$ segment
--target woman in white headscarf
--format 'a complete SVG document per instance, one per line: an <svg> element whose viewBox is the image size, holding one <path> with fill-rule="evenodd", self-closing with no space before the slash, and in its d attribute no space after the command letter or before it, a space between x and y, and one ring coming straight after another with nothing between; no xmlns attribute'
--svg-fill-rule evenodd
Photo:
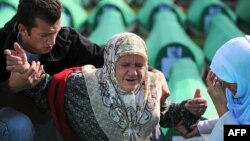
<svg viewBox="0 0 250 141"><path fill-rule="evenodd" d="M207 104L205 99L201 97L188 101L184 101L179 104L175 104L167 103L161 106L160 101L162 94L162 86L165 80L163 80L159 73L148 72L147 52L145 43L140 37L135 34L126 32L114 35L108 42L105 48L104 57L104 67L97 69L90 65L68 69L54 76L50 82L48 100L53 120L56 126L65 140L70 140L107 141L143 141L152 140L151 134L161 120L161 126L174 127L182 119L188 128L192 128L196 124L200 117L205 111ZM44 101L41 94L34 95L34 98L39 104L46 103L46 97ZM191 104L203 105L203 110L199 113L196 112L199 107Z"/></svg>
<svg viewBox="0 0 250 141"><path fill-rule="evenodd" d="M224 141L224 125L229 124L233 124L250 125L250 62L250 36L246 36L244 37L237 37L230 40L223 45L218 50L212 60L210 67L211 69L207 76L208 91L214 103L220 118L206 121L203 121L198 124L198 128L201 134L205 132L206 133L212 133L208 136L209 141ZM196 133L197 129L185 136L190 137Z"/></svg>

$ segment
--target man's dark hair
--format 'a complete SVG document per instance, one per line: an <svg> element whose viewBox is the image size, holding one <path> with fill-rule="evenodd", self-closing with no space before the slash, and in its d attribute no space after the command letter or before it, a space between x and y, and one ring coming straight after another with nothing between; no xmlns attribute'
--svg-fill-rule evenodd
<svg viewBox="0 0 250 141"><path fill-rule="evenodd" d="M16 16L17 22L19 24L23 24L27 29L30 34L31 27L32 28L36 26L35 18L39 18L45 21L50 24L53 24L60 19L61 15L61 12L62 8L60 0L19 0L19 3Z"/></svg>

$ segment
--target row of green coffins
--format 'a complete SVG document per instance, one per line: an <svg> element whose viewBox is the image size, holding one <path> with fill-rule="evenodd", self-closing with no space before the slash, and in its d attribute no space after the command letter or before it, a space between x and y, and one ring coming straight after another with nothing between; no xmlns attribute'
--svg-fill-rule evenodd
<svg viewBox="0 0 250 141"><path fill-rule="evenodd" d="M0 21L0 28L4 26L7 21L8 21L15 15L17 7L19 1L17 0L0 0L0 18L1 16Z"/></svg>
<svg viewBox="0 0 250 141"><path fill-rule="evenodd" d="M198 31L204 34L205 38L205 41L203 47L204 52L207 62L210 63L216 51L222 44L231 39L237 36L243 36L244 34L238 27L236 23L237 22L236 15L229 7L219 0L193 0L190 7L189 7L187 15L187 20L188 24Z"/></svg>
<svg viewBox="0 0 250 141"><path fill-rule="evenodd" d="M145 29L149 31L149 36L145 39L148 49L149 63L153 66L163 71L165 75L169 80L169 84L171 92L170 98L171 102L178 102L181 100L185 100L193 97L196 88L200 88L204 97L208 98L208 104L213 105L211 100L206 91L206 87L201 78L201 73L205 62L204 59L204 55L200 47L194 43L184 30L185 16L171 1L161 0L157 1L151 0L147 0L142 9L138 13L138 21ZM96 28L89 37L92 41L104 44L112 34L119 32L127 31L127 27L133 23L135 18L131 18L132 14L129 17L134 20L130 20L126 19L125 15L117 4L105 2L107 4L101 4L98 9L102 12L95 12L95 14L100 13L99 19L94 16L91 18ZM204 119L208 119L217 116L214 106L209 106L206 112L203 116ZM168 129L162 128L163 131L166 136L171 138L175 133ZM181 61L181 58L189 58L185 61ZM182 69L184 73L176 73ZM104 32L106 37L102 37ZM178 63L180 67L175 67ZM117 22L113 20L117 18ZM116 28L115 25L119 25Z"/></svg>
<svg viewBox="0 0 250 141"><path fill-rule="evenodd" d="M98 3L98 4L91 12L88 19L88 23L90 27L93 31L91 33L88 38L92 41L103 47L108 40L109 39L115 34L118 33L128 31L128 28L132 26L135 22L136 18L136 15L132 8L123 0L103 0Z"/></svg>
<svg viewBox="0 0 250 141"><path fill-rule="evenodd" d="M150 33L145 40L148 48L149 63L156 68L162 70L168 81L171 95L168 99L172 102L179 102L193 97L196 88L200 89L203 96L207 98L209 107L203 116L204 119L209 119L217 116L214 106L206 90L206 86L202 79L202 74L205 64L210 62L216 50L226 41L236 36L240 36L244 34L235 24L236 20L235 14L228 7L218 0L193 0L186 17L186 15L170 0L149 0L145 1L143 6L137 14L122 0L101 0L98 4L91 12L89 17L84 9L80 9L80 5L67 0L61 0L64 8L62 15L62 25L69 25L77 29L80 29L87 22L93 30L88 38L101 46L104 46L108 39L113 35L120 32L128 31L128 28L137 21L144 28ZM206 37L203 49L194 42L185 31L186 22L198 30L204 33ZM1 8L1 10L9 12L11 18L11 9L14 16L17 5L17 0L4 0L0 0L0 2L5 1L5 5L11 5L5 9ZM161 128L168 139L170 138L177 133L172 129ZM2 16L1 20L7 21L7 16Z"/></svg>
<svg viewBox="0 0 250 141"><path fill-rule="evenodd" d="M204 47L205 58L210 62L214 53L221 44L227 40L239 35L243 34L235 24L236 20L236 15L225 4L218 0L194 0L188 10L187 19L182 12L171 0L159 0L157 1L147 0L139 12L137 18L140 24L152 33L148 39L149 49L157 42L161 46L170 46L168 50L172 52L180 52L184 56L189 55L197 64L200 69L203 65L203 60L196 46L185 33L183 35L186 20L192 26L198 30L206 34L206 41ZM66 0L62 0L63 7L62 18L62 25L68 25L78 29L82 28L87 22L93 30L93 33L88 38L102 46L115 33L127 31L129 26L131 26L136 20L136 15L132 9L127 4L124 0L104 0L100 1L93 11L92 10L89 16L79 3ZM0 21L0 28L15 14L18 2L18 0L0 0L1 10L0 14L2 14ZM168 51L161 50L157 52L154 47L153 52L149 54L150 63L160 69L162 63L156 56L160 57L168 55ZM238 11L244 11L243 2L239 1ZM247 12L238 12L241 18L247 17ZM179 48L179 43L182 45L181 49L169 49L174 47ZM172 33L165 37L164 32ZM224 14L222 16L218 16L215 18L218 13ZM175 38L176 35L183 36L179 38ZM214 35L219 38L213 40ZM219 37L218 34L225 34ZM160 38L164 36L164 40ZM183 29L179 27L178 26L184 27ZM220 30L219 26L223 27ZM155 33L158 34L155 38ZM104 36L102 36L104 32ZM161 55L157 54L161 53Z"/></svg>
<svg viewBox="0 0 250 141"><path fill-rule="evenodd" d="M201 19L206 13L211 5L219 7L221 7L224 13L231 19L235 21L237 17L235 15L231 10L229 7L219 0L201 0L201 2L193 2L192 5L193 8L190 8L188 14L188 18L190 22L200 30L202 30L202 23L203 19ZM70 26L74 26L73 27L78 29L82 24L82 23L86 22L86 13L83 6L88 0L76 0L72 1L62 0L63 6L65 9L63 14L69 14L72 19ZM11 16L8 15L15 15L12 13L15 13L18 2L18 0L0 0L0 6L2 11L0 12L2 16L0 24L4 24ZM235 9L235 11L239 19L243 21L247 24L250 25L250 15L248 11L247 13L248 8L250 5L250 1L243 0L239 0ZM127 5L127 3L123 0L122 1L118 0L117 1L109 2L111 0L105 0L107 1L113 5L120 3L118 7L124 7L120 5L128 6ZM151 21L147 20L149 19L144 19L144 21L149 22L149 26ZM129 12L125 11L125 15L130 15ZM65 21L64 23L69 26L69 23ZM104 4L98 4L100 8ZM144 6L146 5L147 1L144 1ZM106 3L104 2L98 1L98 3ZM171 1L172 3L172 0L164 0L167 1ZM154 4L154 1L149 2ZM7 12L4 11L9 11ZM7 14L8 16L5 15Z"/></svg>
<svg viewBox="0 0 250 141"><path fill-rule="evenodd" d="M248 27L250 27L250 11L249 13L250 1L248 0L238 0L238 1L235 11L239 19Z"/></svg>
<svg viewBox="0 0 250 141"><path fill-rule="evenodd" d="M79 29L85 24L88 17L87 12L82 8L80 4L75 1L67 0L61 0L63 8L62 15L62 25L65 26L70 26L76 29ZM3 27L5 23L11 19L16 13L19 0L0 0L0 27Z"/></svg>
<svg viewBox="0 0 250 141"><path fill-rule="evenodd" d="M146 41L148 51L149 63L155 67L163 71L164 74L168 80L171 95L168 100L172 102L177 103L194 97L195 89L199 88L204 96L208 99L208 104L213 105L213 104L208 94L207 95L206 87L202 79L201 73L203 69L205 62L205 58L202 49L195 43L194 43L185 30L185 22L186 18L184 14L172 1L160 0L156 1L152 0L147 0L146 2L138 14L138 18L139 22L143 27L149 31L149 35ZM209 106L206 112L203 116L204 119L207 119L218 116L214 107L214 106ZM169 129L161 127L166 139L171 140L174 135L178 135L176 131L172 128Z"/></svg>

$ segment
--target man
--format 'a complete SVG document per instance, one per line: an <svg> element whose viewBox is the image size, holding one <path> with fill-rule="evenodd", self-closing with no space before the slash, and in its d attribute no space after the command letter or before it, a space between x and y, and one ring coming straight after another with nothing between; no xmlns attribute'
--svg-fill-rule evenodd
<svg viewBox="0 0 250 141"><path fill-rule="evenodd" d="M0 107L10 106L24 114L31 118L32 122L37 123L45 123L50 118L47 110L37 108L33 103L33 101L28 97L26 92L22 91L14 95L20 88L23 84L31 82L31 77L11 75L11 72L6 70L6 59L4 53L5 48L13 50L14 46L18 46L18 43L25 51L30 64L33 61L40 61L43 66L45 71L51 75L57 73L65 68L75 66L88 64L92 64L96 67L101 67L103 63L103 49L98 47L97 45L90 42L84 37L69 27L65 27L61 28L60 20L62 7L59 0L48 1L46 0L20 0L17 11L17 14L6 24L4 28L0 29L0 83ZM0 110L1 118L5 118L1 115L7 116L7 114L2 114L1 112L8 113L7 109L3 108ZM18 114L15 119L8 117L7 120L12 120L18 121L16 118L24 116ZM21 124L16 122L14 126ZM27 133L24 129L23 133Z"/></svg>
<svg viewBox="0 0 250 141"><path fill-rule="evenodd" d="M60 22L62 6L59 0L48 1L46 0L20 0L18 7L17 13L0 31L0 82L0 109L0 122L0 131L5 132L9 132L8 136L8 140L33 140L33 127L32 123L39 123L43 124L48 122L49 117L49 113L47 109L39 109L28 96L29 91L24 89L35 86L43 77L42 73L43 69L48 74L53 75L61 71L65 68L76 66L81 66L87 64L91 64L97 67L101 67L103 64L103 49L92 43L76 31L69 27L65 27L61 28ZM12 70L18 69L18 63L25 64L33 66L27 71L21 72L23 75L17 75ZM20 54L20 50L24 50L26 55L21 55L24 59L17 61ZM31 61L39 61L42 65L36 69L37 67ZM167 83L163 89L166 92L165 99L169 94ZM6 59L4 52L7 48L10 52L6 53L10 59ZM27 54L28 63L21 60L25 60ZM8 130L1 128L7 125ZM10 58L8 55L14 55ZM16 61L17 64L11 64ZM2 108L2 107L10 106L7 108Z"/></svg>

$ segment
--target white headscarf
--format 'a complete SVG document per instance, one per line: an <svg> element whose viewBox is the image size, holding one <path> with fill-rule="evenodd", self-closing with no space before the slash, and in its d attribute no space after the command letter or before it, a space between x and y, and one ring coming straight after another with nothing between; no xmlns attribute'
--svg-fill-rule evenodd
<svg viewBox="0 0 250 141"><path fill-rule="evenodd" d="M229 110L229 111L239 124L250 124L250 36L246 36L244 37L238 37L234 38L227 42L220 48L218 50L213 58L212 62L210 66L211 70L216 74L216 76L225 81L231 83L236 83L237 85L237 92L234 96L232 93L229 89L226 89L227 102L228 102L227 106Z"/></svg>

